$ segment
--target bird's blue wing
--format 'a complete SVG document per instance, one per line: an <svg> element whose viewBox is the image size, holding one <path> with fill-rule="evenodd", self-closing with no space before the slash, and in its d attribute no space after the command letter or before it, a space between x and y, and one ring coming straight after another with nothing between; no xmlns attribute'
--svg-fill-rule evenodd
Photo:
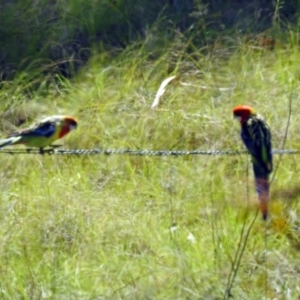
<svg viewBox="0 0 300 300"><path fill-rule="evenodd" d="M24 135L36 137L43 136L48 138L48 137L52 136L55 132L55 125L53 124L54 123L48 122L44 124L39 126L32 130L28 132Z"/></svg>
<svg viewBox="0 0 300 300"><path fill-rule="evenodd" d="M9 137L19 136L28 137L44 137L48 138L52 136L55 132L56 128L55 129L55 124L52 122L45 122L47 123L39 124L36 127L22 130L17 132L10 133L8 136Z"/></svg>

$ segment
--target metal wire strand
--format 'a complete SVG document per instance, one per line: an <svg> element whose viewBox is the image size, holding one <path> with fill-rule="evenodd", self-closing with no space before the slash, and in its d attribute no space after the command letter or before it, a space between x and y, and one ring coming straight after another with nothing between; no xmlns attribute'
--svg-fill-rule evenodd
<svg viewBox="0 0 300 300"><path fill-rule="evenodd" d="M33 148L21 149L12 149L6 148L4 149L0 149L0 153L13 155L18 154L37 154L60 155L74 155L78 156L85 155L122 155L145 156L176 156L199 155L204 155L211 156L216 155L220 156L233 155L240 155L249 153L245 150L240 151L234 150L191 150L193 151L185 150L150 150L144 149L140 150L124 149L101 149L97 148L91 149L73 149L69 150L65 149L46 149L42 152L38 149ZM272 154L299 154L300 150L296 149L274 149Z"/></svg>

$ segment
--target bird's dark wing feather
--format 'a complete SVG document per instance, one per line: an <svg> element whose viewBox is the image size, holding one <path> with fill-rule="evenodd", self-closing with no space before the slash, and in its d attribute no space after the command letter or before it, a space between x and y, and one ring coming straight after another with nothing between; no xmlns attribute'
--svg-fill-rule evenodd
<svg viewBox="0 0 300 300"><path fill-rule="evenodd" d="M265 176L269 175L272 171L272 155L271 134L268 126L263 119L257 116L251 118L243 124L242 129L242 138L248 150L252 156L253 165L255 174L259 176Z"/></svg>

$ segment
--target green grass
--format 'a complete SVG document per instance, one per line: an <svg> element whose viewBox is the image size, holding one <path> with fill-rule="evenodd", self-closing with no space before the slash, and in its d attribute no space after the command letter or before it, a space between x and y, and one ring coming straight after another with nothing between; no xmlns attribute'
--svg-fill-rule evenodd
<svg viewBox="0 0 300 300"><path fill-rule="evenodd" d="M250 231L247 241L241 238L241 232L246 233L257 210L257 199L254 190L252 172L248 156L136 157L124 155L74 156L7 155L1 154L0 159L1 168L0 271L0 298L5 299L223 299L239 243L246 246L241 258L231 292L235 299L296 299L300 291L299 278L299 220L298 155L275 156L275 165L280 164L272 185L271 220L264 224L259 213ZM239 126L232 118L232 107L243 103L251 105L266 118L272 129L274 148L281 148L285 135L289 110L289 100L292 94L292 116L285 148L299 148L299 107L297 103L300 54L298 46L292 38L283 46L277 46L274 50L258 49L243 42L233 41L230 49L223 41L219 41L204 54L198 50L189 55L175 44L151 56L150 41L135 45L113 59L106 53L95 55L77 77L71 81L63 80L51 83L47 90L40 89L29 94L27 88L28 83L21 75L0 91L2 113L8 110L11 114L1 118L2 133L14 127L14 116L25 115L28 120L58 113L67 113L78 117L79 127L62 141L66 149L87 148L114 148L183 150L244 149L239 136ZM173 74L178 77L169 84L157 111L150 109L160 82ZM171 64L174 73L168 73ZM183 86L182 81L193 86Z"/></svg>

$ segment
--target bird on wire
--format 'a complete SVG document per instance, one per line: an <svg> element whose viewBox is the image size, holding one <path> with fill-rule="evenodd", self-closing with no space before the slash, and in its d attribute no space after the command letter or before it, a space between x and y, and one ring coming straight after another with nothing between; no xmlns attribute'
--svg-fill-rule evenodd
<svg viewBox="0 0 300 300"><path fill-rule="evenodd" d="M54 116L49 116L33 125L32 127L18 131L8 134L7 138L0 140L0 148L10 145L17 145L22 144L28 147L35 147L39 148L41 154L48 152L44 148L50 146L52 151L54 147L59 147L59 145L52 145L52 143L68 134L71 131L77 128L77 120L71 116L58 115Z"/></svg>
<svg viewBox="0 0 300 300"><path fill-rule="evenodd" d="M272 141L270 129L263 117L256 113L256 112L252 107L245 105L238 105L233 110L233 116L240 122L241 128L241 137L251 156L255 181L256 192L257 192L260 204L260 208L262 212L264 221L268 216L268 206L270 185L269 176L273 169L272 154Z"/></svg>

